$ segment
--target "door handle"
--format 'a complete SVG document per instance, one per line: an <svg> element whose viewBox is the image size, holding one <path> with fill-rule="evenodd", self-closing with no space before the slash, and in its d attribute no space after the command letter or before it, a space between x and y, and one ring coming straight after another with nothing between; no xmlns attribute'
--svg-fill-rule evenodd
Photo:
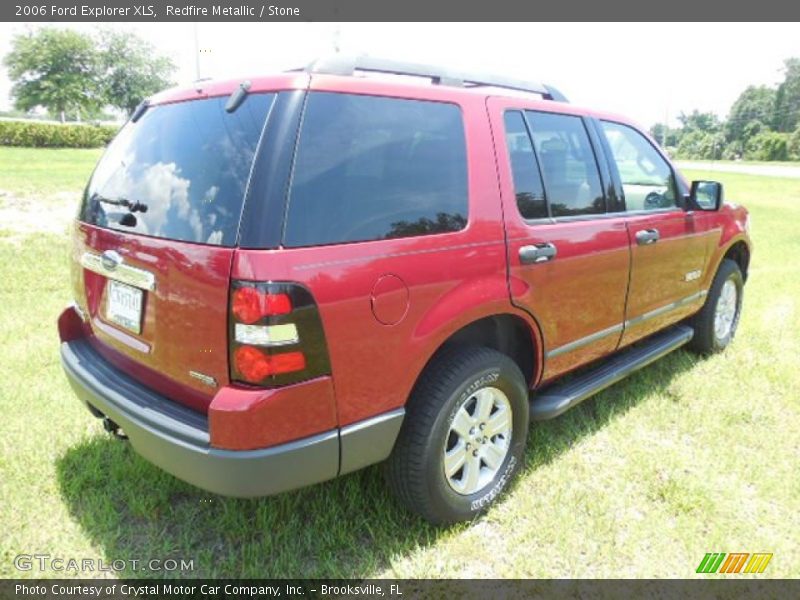
<svg viewBox="0 0 800 600"><path fill-rule="evenodd" d="M540 243L542 244L529 245L520 247L519 252L520 262L523 264L527 264L540 263L552 260L556 257L557 249L555 245L551 243Z"/></svg>
<svg viewBox="0 0 800 600"><path fill-rule="evenodd" d="M647 245L652 244L656 242L660 239L660 235L658 229L644 229L636 232L635 237L638 245Z"/></svg>

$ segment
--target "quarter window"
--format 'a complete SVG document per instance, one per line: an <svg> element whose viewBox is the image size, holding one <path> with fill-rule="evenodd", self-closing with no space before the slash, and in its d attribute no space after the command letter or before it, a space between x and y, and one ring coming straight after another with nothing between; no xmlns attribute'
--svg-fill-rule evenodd
<svg viewBox="0 0 800 600"><path fill-rule="evenodd" d="M677 206L674 178L670 166L643 135L631 127L614 122L602 121L601 124L619 173L624 193L626 210L630 211L663 209Z"/></svg>
<svg viewBox="0 0 800 600"><path fill-rule="evenodd" d="M536 154L540 163L545 190L552 217L599 214L605 212L605 202L597 164L588 134L581 118L576 116L530 111L526 111Z"/></svg>
<svg viewBox="0 0 800 600"><path fill-rule="evenodd" d="M293 247L396 238L460 231L466 226L468 198L465 136L461 111L455 104L321 92L309 94L299 140L291 186L284 244Z"/></svg>

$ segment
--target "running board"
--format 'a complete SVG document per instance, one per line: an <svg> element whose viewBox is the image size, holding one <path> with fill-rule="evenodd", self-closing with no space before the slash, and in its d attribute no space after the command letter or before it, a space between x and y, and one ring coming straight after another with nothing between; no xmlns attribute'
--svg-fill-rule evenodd
<svg viewBox="0 0 800 600"><path fill-rule="evenodd" d="M692 339L694 332L690 326L678 325L660 333L656 334L605 360L596 367L571 379L564 383L556 383L531 394L530 403L530 420L545 420L554 418L600 391L619 381L635 371L646 366L672 351L686 344Z"/></svg>

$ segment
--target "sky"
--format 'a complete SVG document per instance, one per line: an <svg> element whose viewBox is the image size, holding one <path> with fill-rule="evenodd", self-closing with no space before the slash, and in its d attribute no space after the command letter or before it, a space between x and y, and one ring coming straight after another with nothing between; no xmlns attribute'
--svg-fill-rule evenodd
<svg viewBox="0 0 800 600"><path fill-rule="evenodd" d="M360 53L415 62L442 64L461 70L486 71L555 85L574 103L623 114L646 126L668 119L674 125L680 112L712 111L724 118L741 91L751 84L774 85L782 80L783 59L800 56L800 25L792 23L757 24L609 23L450 23L186 23L107 23L105 27L134 31L172 59L178 67L175 77L179 83L189 83L199 77L232 77L268 73L304 64L339 47L343 53ZM0 23L0 56L9 52L12 35L39 25ZM0 67L0 110L11 108L10 84L5 70ZM91 33L97 24L58 24Z"/></svg>

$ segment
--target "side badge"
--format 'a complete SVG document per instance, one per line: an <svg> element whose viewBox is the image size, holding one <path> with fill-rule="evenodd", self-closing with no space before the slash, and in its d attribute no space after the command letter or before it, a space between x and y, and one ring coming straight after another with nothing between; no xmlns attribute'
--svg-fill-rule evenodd
<svg viewBox="0 0 800 600"><path fill-rule="evenodd" d="M215 378L205 374L196 371L190 370L189 374L191 377L200 381L206 385L215 388L219 386Z"/></svg>
<svg viewBox="0 0 800 600"><path fill-rule="evenodd" d="M699 279L701 275L701 270L697 269L698 270L693 270L686 273L684 277L684 281L687 282L693 281Z"/></svg>

